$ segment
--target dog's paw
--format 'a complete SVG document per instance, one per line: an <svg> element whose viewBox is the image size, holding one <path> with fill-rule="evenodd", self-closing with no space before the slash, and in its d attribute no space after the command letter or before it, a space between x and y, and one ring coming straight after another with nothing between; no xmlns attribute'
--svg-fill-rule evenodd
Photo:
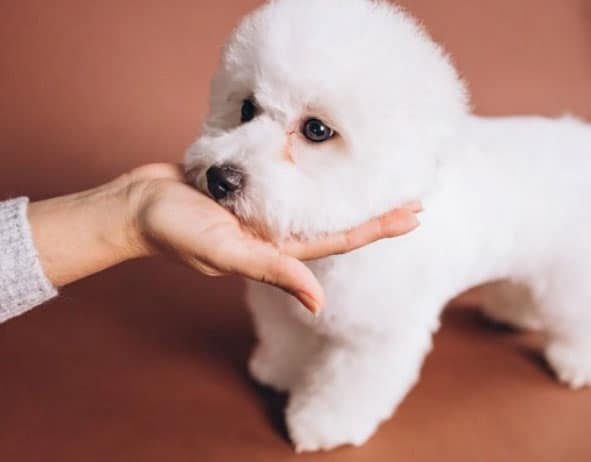
<svg viewBox="0 0 591 462"><path fill-rule="evenodd" d="M546 349L546 358L549 364L555 372L560 381L575 389L591 385L591 344L574 342L554 341L549 344Z"/></svg>
<svg viewBox="0 0 591 462"><path fill-rule="evenodd" d="M297 453L323 450L327 451L343 445L359 446L365 443L375 431L381 419L375 419L365 415L361 415L349 406L342 406L342 402L322 402L315 399L303 404L291 402L286 411L287 428Z"/></svg>

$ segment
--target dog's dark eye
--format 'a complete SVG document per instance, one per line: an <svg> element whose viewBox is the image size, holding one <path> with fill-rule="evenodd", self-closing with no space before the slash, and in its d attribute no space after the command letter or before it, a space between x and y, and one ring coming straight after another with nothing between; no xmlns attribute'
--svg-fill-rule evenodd
<svg viewBox="0 0 591 462"><path fill-rule="evenodd" d="M335 133L333 129L326 125L319 119L312 118L307 120L304 124L302 128L302 134L309 140L313 142L322 142L327 140L333 137Z"/></svg>
<svg viewBox="0 0 591 462"><path fill-rule="evenodd" d="M251 99L247 99L243 101L241 111L241 122L243 123L251 121L256 116L257 112L257 107Z"/></svg>

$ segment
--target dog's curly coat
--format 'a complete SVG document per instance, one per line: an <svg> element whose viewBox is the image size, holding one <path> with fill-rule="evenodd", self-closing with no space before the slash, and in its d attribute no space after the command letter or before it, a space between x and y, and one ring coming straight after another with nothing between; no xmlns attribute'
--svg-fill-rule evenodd
<svg viewBox="0 0 591 462"><path fill-rule="evenodd" d="M423 200L422 227L404 237L379 242L349 254L316 261L309 265L326 289L328 304L318 319L308 315L292 298L273 288L249 282L248 294L259 342L250 362L251 373L260 382L290 393L286 416L290 435L298 451L330 449L343 444L362 444L393 411L416 381L441 312L448 299L481 282L506 279L520 286L504 284L484 308L492 317L547 332L546 357L561 380L576 388L591 382L591 208L583 201L591 195L591 127L573 118L549 119L537 117L482 118L469 113L466 90L447 56L406 13L384 1L356 0L275 0L249 15L232 35L212 85L211 108L200 138L187 150L186 167L196 173L195 185L205 192L211 189L210 167L230 165L241 174L239 185L214 195L244 221L276 238L292 234L307 236L350 227L412 199ZM313 139L334 128L327 139Z"/></svg>

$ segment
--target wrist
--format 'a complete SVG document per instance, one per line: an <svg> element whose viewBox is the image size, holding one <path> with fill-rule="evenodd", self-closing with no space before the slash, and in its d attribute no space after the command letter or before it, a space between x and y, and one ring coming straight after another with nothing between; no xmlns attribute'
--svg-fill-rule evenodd
<svg viewBox="0 0 591 462"><path fill-rule="evenodd" d="M135 182L130 177L128 173L108 183L94 190L94 202L103 204L102 213L98 215L105 225L96 227L97 231L96 238L104 244L111 254L122 260L134 259L154 254L148 243L142 228L140 217L144 201L143 184Z"/></svg>
<svg viewBox="0 0 591 462"><path fill-rule="evenodd" d="M83 192L31 203L28 209L28 216L37 253L47 276L54 285L59 287L124 261L142 256L145 252L136 236L135 228L125 184L119 179L100 187Z"/></svg>

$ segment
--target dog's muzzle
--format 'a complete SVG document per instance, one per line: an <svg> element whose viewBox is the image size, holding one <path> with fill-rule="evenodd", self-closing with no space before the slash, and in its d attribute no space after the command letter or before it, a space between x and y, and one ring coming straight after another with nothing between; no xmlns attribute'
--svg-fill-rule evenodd
<svg viewBox="0 0 591 462"><path fill-rule="evenodd" d="M219 201L226 198L232 194L236 194L242 190L244 186L244 178L245 176L241 169L231 164L222 164L224 165L210 167L206 172L207 184L208 189L213 198Z"/></svg>

